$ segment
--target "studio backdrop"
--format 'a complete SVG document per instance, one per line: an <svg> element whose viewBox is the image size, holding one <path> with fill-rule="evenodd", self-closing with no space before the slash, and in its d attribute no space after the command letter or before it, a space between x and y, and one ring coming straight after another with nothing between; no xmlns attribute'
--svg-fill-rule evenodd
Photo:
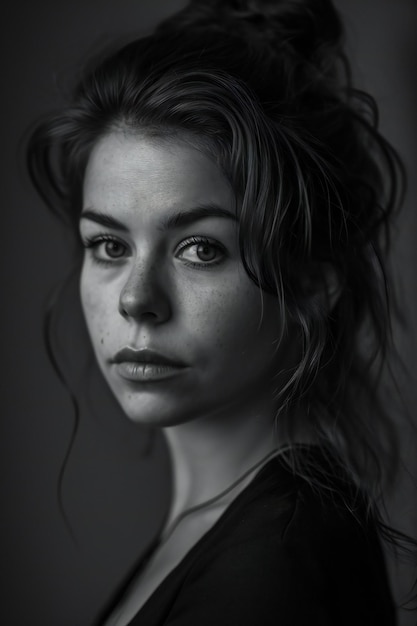
<svg viewBox="0 0 417 626"><path fill-rule="evenodd" d="M100 607L154 535L168 503L168 462L163 439L130 424L121 412L93 366L79 306L74 304L78 287L76 277L69 278L62 297L64 316L54 321L52 338L67 384L63 384L46 353L43 334L46 306L54 288L72 268L72 243L65 228L46 210L32 189L25 171L22 147L27 130L38 118L61 106L84 61L117 41L122 42L148 30L161 18L186 4L179 0L78 0L70 2L46 0L14 0L2 8L1 61L2 107L1 126L2 252L1 301L2 362L1 473L1 580L0 623L6 626L80 626L90 624ZM407 324L394 323L395 340L405 367L396 372L406 411L397 417L401 424L403 471L395 489L389 495L391 522L417 536L417 452L417 179L414 172L417 162L416 1L408 0L336 0L347 24L347 47L359 85L374 94L380 107L381 129L402 155L410 175L407 199L393 239L392 268L402 301L401 312ZM391 575L398 603L403 600L411 579L412 568L391 566ZM415 626L415 614L400 610L400 626ZM75 407L71 396L83 383L84 393Z"/></svg>

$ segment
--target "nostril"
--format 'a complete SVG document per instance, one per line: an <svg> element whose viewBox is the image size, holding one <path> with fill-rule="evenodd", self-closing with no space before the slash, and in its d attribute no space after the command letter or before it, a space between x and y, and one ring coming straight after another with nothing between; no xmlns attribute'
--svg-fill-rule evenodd
<svg viewBox="0 0 417 626"><path fill-rule="evenodd" d="M152 311L148 311L150 312L143 312L141 315L141 319L158 319L159 317L159 316L156 312Z"/></svg>
<svg viewBox="0 0 417 626"><path fill-rule="evenodd" d="M121 304L119 301L119 305L118 310L120 314L124 317L128 317L128 314L126 310Z"/></svg>

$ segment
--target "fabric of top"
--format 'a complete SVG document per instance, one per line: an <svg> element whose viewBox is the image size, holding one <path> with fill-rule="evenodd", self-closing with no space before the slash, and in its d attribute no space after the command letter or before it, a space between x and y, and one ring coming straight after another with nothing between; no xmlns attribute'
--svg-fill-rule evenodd
<svg viewBox="0 0 417 626"><path fill-rule="evenodd" d="M305 454L313 455L315 465L322 463L323 477L332 471L333 479L321 489L314 488L305 479L293 474L280 456L270 460L232 503L217 522L195 545L163 581L131 621L128 626L337 626L394 626L396 622L395 611L375 522L366 516L365 503L353 487L332 468L319 451L306 448Z"/></svg>

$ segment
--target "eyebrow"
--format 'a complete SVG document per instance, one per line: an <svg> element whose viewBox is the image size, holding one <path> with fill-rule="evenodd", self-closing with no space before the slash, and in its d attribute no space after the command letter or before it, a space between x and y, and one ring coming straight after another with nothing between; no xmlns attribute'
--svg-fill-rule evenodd
<svg viewBox="0 0 417 626"><path fill-rule="evenodd" d="M111 228L125 232L128 232L128 229L123 223L109 215L102 212L91 209L83 210L80 216L80 219L87 219L107 227Z"/></svg>
<svg viewBox="0 0 417 626"><path fill-rule="evenodd" d="M163 220L162 225L163 229L173 229L185 226L201 219L213 217L229 219L233 221L237 221L237 216L231 212L215 204L205 204L199 205L187 210L179 211L169 216Z"/></svg>
<svg viewBox="0 0 417 626"><path fill-rule="evenodd" d="M238 217L231 212L215 204L202 204L186 210L176 212L163 219L161 225L161 230L168 230L186 226L202 219L213 217L229 219L233 221L238 221ZM91 220L104 226L124 232L128 232L126 225L108 214L88 208L81 212L80 218Z"/></svg>

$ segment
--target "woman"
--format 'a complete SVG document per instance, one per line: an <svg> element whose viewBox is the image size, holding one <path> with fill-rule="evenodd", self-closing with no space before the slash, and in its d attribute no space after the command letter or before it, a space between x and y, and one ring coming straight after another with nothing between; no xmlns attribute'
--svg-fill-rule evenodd
<svg viewBox="0 0 417 626"><path fill-rule="evenodd" d="M98 365L129 420L164 429L172 461L172 501L161 534L98 619L102 626L240 624L379 624L395 624L395 614L380 544L381 536L394 537L380 519L378 506L385 464L390 457L391 425L377 399L378 370L386 351L389 321L383 247L391 215L398 204L402 170L397 155L375 129L373 100L353 89L341 44L342 26L329 0L194 2L159 26L153 34L133 42L88 71L67 110L37 129L29 147L29 166L37 188L50 206L63 208L79 231L84 250L80 286L81 302Z"/></svg>

